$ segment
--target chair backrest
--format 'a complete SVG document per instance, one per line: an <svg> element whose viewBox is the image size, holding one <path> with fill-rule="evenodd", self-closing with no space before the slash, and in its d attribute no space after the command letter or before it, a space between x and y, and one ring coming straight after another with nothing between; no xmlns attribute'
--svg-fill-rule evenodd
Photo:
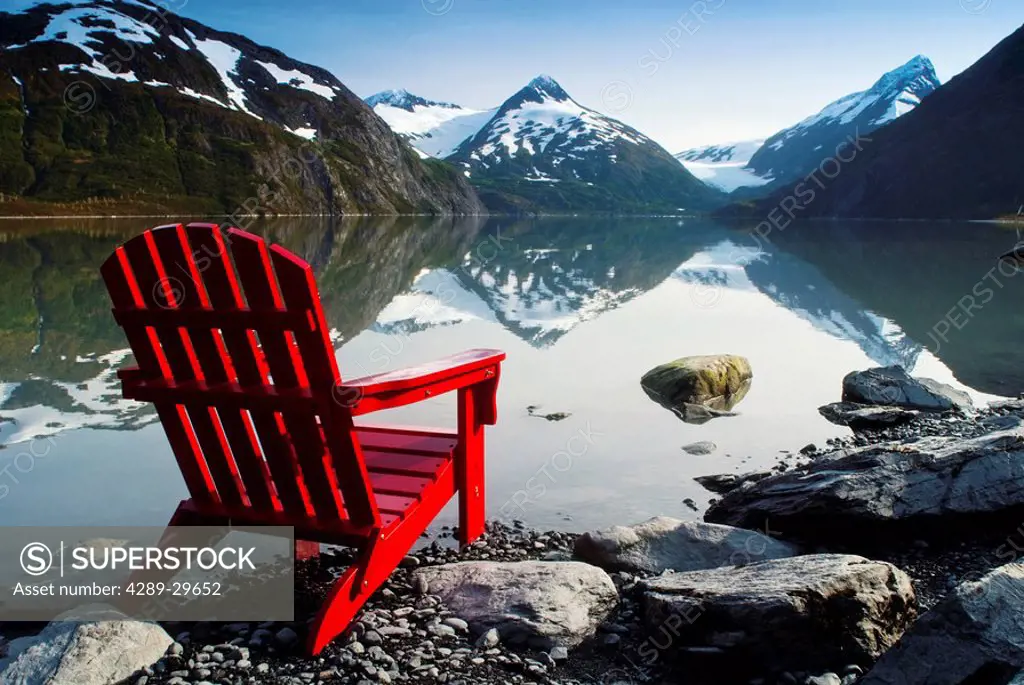
<svg viewBox="0 0 1024 685"><path fill-rule="evenodd" d="M279 246L269 248L261 238L232 227L224 233L214 224L173 225L157 227L123 244L100 269L114 304L114 314L124 330L139 367L121 373L126 393L153 401L191 494L198 503L238 510L275 511L329 523L347 520L356 525L374 527L380 520L350 412L334 395L340 377L312 271L306 262Z"/></svg>

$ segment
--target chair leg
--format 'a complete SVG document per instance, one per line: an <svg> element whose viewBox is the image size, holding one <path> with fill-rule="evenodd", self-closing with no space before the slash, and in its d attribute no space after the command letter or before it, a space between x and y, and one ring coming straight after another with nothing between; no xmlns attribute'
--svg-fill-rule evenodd
<svg viewBox="0 0 1024 685"><path fill-rule="evenodd" d="M468 545L474 541L484 532L485 520L484 424L481 420L481 407L477 396L478 388L465 388L458 391L458 415L459 437L455 463L457 471L456 478L459 495L459 540L461 545Z"/></svg>
<svg viewBox="0 0 1024 685"><path fill-rule="evenodd" d="M313 655L319 654L331 641L345 630L359 611L377 588L357 579L367 577L368 567L372 560L369 555L363 554L336 580L311 626L306 649Z"/></svg>
<svg viewBox="0 0 1024 685"><path fill-rule="evenodd" d="M192 510L190 501L186 500L181 502L168 523L167 527L156 545L160 550L177 546L181 539L181 532L172 529L177 526L187 526L202 525L206 522ZM127 615L138 614L138 618L147 618L149 613L159 607L155 599L144 595L127 593L123 591L114 604ZM134 570L125 582L125 587L133 583L146 582L165 582L176 575L178 571L162 569ZM215 546L226 534L207 540L208 545ZM191 544L195 542L193 537L187 540Z"/></svg>
<svg viewBox="0 0 1024 685"><path fill-rule="evenodd" d="M440 473L437 480L423 493L421 501L407 512L403 519L369 540L355 562L335 582L311 627L307 644L308 651L315 656L336 637L343 632L372 594L385 582L436 516L455 493L455 479L453 470L449 468Z"/></svg>

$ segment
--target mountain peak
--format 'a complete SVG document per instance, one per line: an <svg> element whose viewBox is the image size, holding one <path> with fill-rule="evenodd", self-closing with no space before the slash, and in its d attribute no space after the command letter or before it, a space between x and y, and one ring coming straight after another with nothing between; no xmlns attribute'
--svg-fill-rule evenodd
<svg viewBox="0 0 1024 685"><path fill-rule="evenodd" d="M884 74L874 85L870 90L875 92L896 89L902 90L911 86L916 80L918 88L927 90L928 94L939 87L941 83L937 75L933 64L929 58L923 55L917 55L904 64Z"/></svg>
<svg viewBox="0 0 1024 685"><path fill-rule="evenodd" d="M556 80L550 76L545 74L540 74L528 83L524 90L535 92L541 98L550 98L559 101L570 100L569 96Z"/></svg>
<svg viewBox="0 0 1024 685"><path fill-rule="evenodd" d="M383 104L413 112L416 106L427 107L439 107L451 109L458 109L459 105L443 102L431 101L411 93L405 89L389 89L365 98L365 102L372 108L379 104Z"/></svg>

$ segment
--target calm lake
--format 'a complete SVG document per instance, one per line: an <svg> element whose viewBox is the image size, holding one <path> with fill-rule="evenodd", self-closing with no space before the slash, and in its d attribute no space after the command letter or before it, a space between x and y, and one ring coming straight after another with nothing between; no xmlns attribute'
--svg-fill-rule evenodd
<svg viewBox="0 0 1024 685"><path fill-rule="evenodd" d="M664 515L697 519L712 495L693 481L694 476L765 469L807 444L850 433L821 419L816 407L840 399L842 376L853 370L891 364L968 390L979 404L1024 391L1024 281L997 261L1019 241L1015 231L991 225L847 222L794 224L759 241L747 230L697 220L580 218L452 220L374 218L355 220L278 219L250 227L297 253L314 266L343 374L351 378L412 365L476 346L506 350L499 397L499 424L487 431L489 516L522 519L533 527L578 530ZM0 221L0 520L7 525L162 525L187 493L165 438L150 407L123 400L114 372L131 361L97 268L121 241L160 221L132 220ZM734 416L691 426L647 398L638 381L648 369L681 356L712 353L744 354L754 369L753 386ZM373 416L375 422L455 426L454 396ZM689 456L681 447L705 439L718 447L708 456ZM549 421L541 415L565 412L566 418ZM454 509L442 523L455 523Z"/></svg>

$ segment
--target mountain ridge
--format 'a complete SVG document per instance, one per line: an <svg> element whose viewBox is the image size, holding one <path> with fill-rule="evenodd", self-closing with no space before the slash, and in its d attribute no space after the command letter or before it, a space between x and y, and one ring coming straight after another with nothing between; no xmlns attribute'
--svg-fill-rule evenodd
<svg viewBox="0 0 1024 685"><path fill-rule="evenodd" d="M858 135L866 136L910 112L941 86L931 60L923 55L917 55L898 67L882 75L868 89L851 93L833 101L817 112L769 136L753 151L749 150L750 142L701 146L678 153L675 157L693 173L706 182L741 196L762 196L806 176L846 141ZM729 153L732 148L745 154Z"/></svg>
<svg viewBox="0 0 1024 685"><path fill-rule="evenodd" d="M910 112L871 134L873 141L842 167L842 173L798 205L798 217L888 219L993 219L1016 214L1024 202L1024 194L1015 171L1024 152L1024 122L1018 113L1024 109L1024 26L1020 27L965 71L959 74ZM744 205L734 205L720 210L723 216L760 216L801 186L784 186L766 199Z"/></svg>
<svg viewBox="0 0 1024 685"><path fill-rule="evenodd" d="M275 49L134 0L81 0L37 5L20 12L0 14L0 120L7 122L0 134L0 194L45 207L114 202L179 211L230 213L245 209L257 213L412 213L469 214L485 212L472 188L451 167L433 159L423 163L373 111L327 70L300 62Z"/></svg>

